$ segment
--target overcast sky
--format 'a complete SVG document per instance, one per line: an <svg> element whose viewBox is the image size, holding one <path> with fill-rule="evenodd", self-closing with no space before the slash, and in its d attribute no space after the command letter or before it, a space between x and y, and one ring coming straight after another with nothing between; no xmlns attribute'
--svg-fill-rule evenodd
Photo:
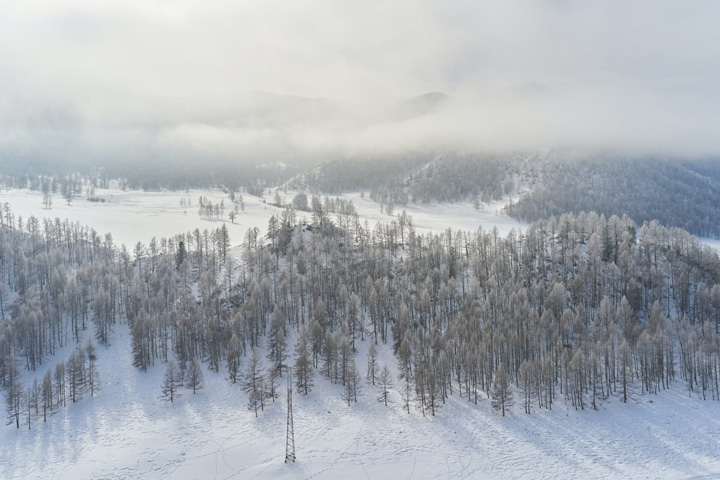
<svg viewBox="0 0 720 480"><path fill-rule="evenodd" d="M108 134L96 124L121 123L139 141L161 144L186 135L196 139L198 150L246 148L260 138L275 144L280 136L290 148L360 148L365 141L397 149L424 142L430 147L537 149L564 145L689 154L720 153L720 128L716 113L720 104L720 1L608 0L575 2L560 0L532 1L440 0L434 1L222 0L3 0L0 4L0 112L6 132L20 118L59 107L80 124L71 135ZM404 122L362 122L334 130L325 125L278 126L264 122L261 133L252 121L243 123L186 118L172 122L158 112L159 106L128 111L116 89L157 96L230 95L252 91L334 99L359 105L386 105L427 92L442 91L458 100L449 111ZM13 139L0 138L0 146L34 139L26 124L16 126ZM164 125L158 133L137 132L145 116ZM94 92L91 103L82 93Z"/></svg>

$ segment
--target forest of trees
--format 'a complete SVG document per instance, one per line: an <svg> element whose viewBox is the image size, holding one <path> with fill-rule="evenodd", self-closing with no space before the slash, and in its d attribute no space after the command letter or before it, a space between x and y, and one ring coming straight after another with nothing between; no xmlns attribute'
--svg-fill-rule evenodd
<svg viewBox="0 0 720 480"><path fill-rule="evenodd" d="M334 194L355 190L370 190L374 188L382 190L400 190L404 182L405 177L411 172L432 160L433 155L410 155L382 156L351 157L334 160L312 169L306 171L288 182L291 188L301 190L308 190L315 193Z"/></svg>
<svg viewBox="0 0 720 480"><path fill-rule="evenodd" d="M710 159L679 159L652 157L632 158L609 155L574 155L567 152L546 152L537 154L489 155L440 153L436 155L336 160L304 173L289 183L291 187L332 194L355 190L367 190L372 199L395 211L410 203L473 201L477 206L509 195L512 202L506 209L508 216L531 223L568 212L576 213L592 211L606 216L626 214L640 223L656 219L666 226L678 227L700 236L720 238L720 167Z"/></svg>
<svg viewBox="0 0 720 480"><path fill-rule="evenodd" d="M530 222L567 212L594 211L605 216L626 214L639 221L648 221L655 219L666 225L682 228L700 236L720 238L720 169L717 162L700 160L684 160L657 158L644 158L638 159L593 157L572 161L557 159L547 162L529 192L507 208L507 213L515 218Z"/></svg>
<svg viewBox="0 0 720 480"><path fill-rule="evenodd" d="M132 363L141 371L158 362L167 362L168 374L157 392L172 401L181 382L194 391L202 387L202 370L222 371L248 393L248 407L259 414L266 402L274 400L284 368L292 365L297 391L311 395L316 374L344 387L347 403L358 402L360 367L356 357L358 342L372 342L366 376L383 404L392 388L403 398L403 408L437 416L451 394L475 403L489 399L502 415L516 401L527 413L562 402L577 409L596 408L605 401L627 402L635 396L674 387L708 399L720 399L720 265L718 253L681 229L666 228L654 221L639 226L629 219L591 213L565 214L535 223L523 233L512 232L503 238L496 230L419 235L405 212L397 220L370 228L353 219L347 205L334 206L340 213L330 213L318 199L312 203L312 224L298 224L293 210L271 218L268 237L262 237L256 228L246 232L239 257L231 255L227 230L195 231L136 245L131 251L77 223L19 218L5 205L0 216L0 273L2 320L0 327L0 381L7 392L8 420L19 425L19 411L28 406L16 393L34 389L20 382L19 368L43 369L59 348L71 346L76 358L65 363L65 371L84 365L77 384L92 385L91 362L84 332L91 330L99 344L108 344L117 323L127 323L132 335ZM392 378L376 360L375 345L394 351L399 376ZM67 373L60 398L76 400Z"/></svg>
<svg viewBox="0 0 720 480"><path fill-rule="evenodd" d="M513 187L511 170L519 163L517 159L510 160L501 156L440 153L441 154L411 155L390 157L348 158L333 161L305 172L288 183L290 187L317 193L334 194L356 190L368 190L371 199L383 204L405 205L409 203L425 203L431 201L461 201L469 198L484 202L500 198Z"/></svg>
<svg viewBox="0 0 720 480"><path fill-rule="evenodd" d="M14 169L2 169L3 163L0 159L0 186L7 188L25 188L50 194L65 199L69 188L73 197L79 197L84 188L107 188L112 184L124 189L152 191L166 189L175 191L196 188L215 188L238 192L243 191L259 197L266 188L280 184L299 172L295 167L273 165L248 167L240 170L234 167L220 165L213 169L204 164L187 164L175 169L160 165L146 164L130 166L122 164L113 166L88 168L81 171L90 173L81 175L77 173L65 173L66 169L62 168L55 169L45 168L39 171L29 168L12 173Z"/></svg>

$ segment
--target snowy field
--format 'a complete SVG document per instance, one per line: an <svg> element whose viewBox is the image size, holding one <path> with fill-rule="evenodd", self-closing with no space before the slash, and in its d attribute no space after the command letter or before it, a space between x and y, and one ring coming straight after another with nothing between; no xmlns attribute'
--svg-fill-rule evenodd
<svg viewBox="0 0 720 480"><path fill-rule="evenodd" d="M419 233L432 232L438 233L449 228L456 230L477 230L480 226L486 231L496 227L503 237L513 229L517 231L525 229L528 225L506 216L500 212L507 202L501 201L495 201L482 206L480 210L476 210L470 202L413 204L395 206L395 215L399 214L404 210L411 216L416 229ZM367 197L363 198L360 193L347 193L340 196L340 198L352 200L359 215L362 219L366 219L371 223L391 221L394 217L382 214L378 204Z"/></svg>
<svg viewBox="0 0 720 480"><path fill-rule="evenodd" d="M153 237L169 237L181 232L218 228L224 222L228 228L233 245L241 245L246 229L256 227L265 232L270 216L280 214L283 209L270 205L274 193L264 198L243 194L245 209L231 222L228 215L233 206L227 194L217 190L163 191L158 192L126 191L119 189L96 189L95 195L106 202L90 202L83 196L75 198L69 206L59 195L53 195L53 205L49 211L42 206L42 193L23 189L0 190L0 203L8 203L15 214L26 219L32 215L39 219L50 218L68 219L91 227L101 234L111 233L116 244L124 244L130 249L139 241L148 244ZM490 229L497 225L500 234L505 235L512 229L523 229L526 225L498 213L504 204L500 202L489 204L479 211L475 210L469 202L452 204L436 204L397 206L394 212L397 216L404 208L411 216L418 232L423 233L428 231L441 232L449 227L453 229L475 230L479 227ZM352 200L362 220L368 220L371 225L379 221L385 222L393 220L392 216L381 213L379 204L355 192L339 197ZM198 200L201 195L214 204L225 203L224 220L207 220L198 215ZM290 203L296 192L280 193L284 203ZM183 198L192 200L192 207L180 206ZM298 212L299 216L311 216L307 213Z"/></svg>
<svg viewBox="0 0 720 480"><path fill-rule="evenodd" d="M377 388L363 382L359 403L348 406L342 399L342 388L316 375L314 389L307 397L294 393L297 463L284 464L286 402L283 384L280 399L262 411L257 419L247 408L247 395L220 374L205 371L205 387L195 395L183 388L181 398L172 404L159 399L164 366L159 363L144 374L131 367L129 333L125 327L117 327L110 348L98 348L98 365L103 387L98 395L60 409L47 423L17 430L12 426L0 426L0 478L7 480L59 478L126 479L295 479L425 479L448 478L489 479L516 478L720 478L720 403L688 396L680 383L658 395L635 395L627 406L611 396L597 410L576 411L560 403L551 411L538 411L526 416L518 404L505 419L492 411L488 398L475 405L454 394L436 417L423 417L418 409L405 413L399 393L392 391L392 405L386 407L376 402ZM364 366L368 344L361 344L357 364ZM381 362L396 365L389 351L381 348Z"/></svg>
<svg viewBox="0 0 720 480"><path fill-rule="evenodd" d="M204 196L215 205L224 200L226 207L224 218L233 244L240 244L247 229L255 227L265 230L270 216L279 212L277 208L263 204L261 199L244 194L245 211L240 213L233 224L228 217L231 207L230 199L224 192L203 190L150 192L115 189L96 189L95 196L105 199L104 203L87 201L85 196L75 198L69 206L59 195L54 195L52 208L48 210L42 206L42 193L23 189L13 189L0 191L0 203L8 203L15 214L27 219L31 215L37 218L64 219L90 226L103 235L111 232L115 244L131 248L139 241L148 244L153 237L169 237L182 232L220 228L222 220L205 220L198 213L198 198ZM192 206L181 206L181 199L190 199Z"/></svg>
<svg viewBox="0 0 720 480"><path fill-rule="evenodd" d="M712 247L719 251L720 251L720 240L706 237L699 237L699 240L704 244Z"/></svg>
<svg viewBox="0 0 720 480"><path fill-rule="evenodd" d="M62 478L194 479L311 478L322 479L549 478L720 478L720 403L689 396L682 383L658 395L634 395L627 406L614 396L604 401L598 411L576 411L559 402L553 410L525 415L518 399L508 418L495 414L484 397L477 406L454 394L436 416L424 418L417 408L405 413L398 391L392 391L393 404L388 407L376 403L377 388L364 383L359 403L348 406L342 399L342 389L316 374L314 391L307 397L294 394L297 463L285 465L285 388L281 385L281 397L255 418L239 385L230 383L223 375L205 371L205 387L195 395L185 389L177 402L171 404L159 399L165 365L159 364L143 373L132 367L130 337L126 327L116 327L109 348L98 347L98 366L103 387L98 396L60 409L46 424L36 423L31 430L0 425L0 480ZM70 206L56 196L52 210L43 210L41 194L25 190L0 191L0 202L10 204L16 215L68 219L92 226L101 233L111 232L116 243L129 245L198 228L217 228L221 222L204 220L197 213L198 196L203 195L215 204L225 199L225 218L234 245L241 244L244 232L253 226L265 231L269 216L281 211L257 198L244 194L245 209L232 224L227 218L230 201L221 191L155 192L96 190L106 203L93 203L77 197ZM478 213L469 203L416 205L406 207L419 232L498 227L501 234L526 226L496 213L503 204L490 205ZM357 193L343 196L353 201L361 217L372 223L392 219L380 212L379 205ZM381 359L395 372L395 361L389 349L381 348ZM362 373L366 364L367 342L361 345L357 360ZM180 198L191 197L193 207L181 207ZM47 366L67 357L70 352L60 352ZM27 373L24 384L32 381L33 374ZM289 202L293 193L283 194Z"/></svg>

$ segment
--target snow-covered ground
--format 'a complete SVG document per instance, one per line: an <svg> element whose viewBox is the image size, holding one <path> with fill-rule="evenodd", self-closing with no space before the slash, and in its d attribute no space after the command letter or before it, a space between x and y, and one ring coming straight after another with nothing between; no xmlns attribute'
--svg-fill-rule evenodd
<svg viewBox="0 0 720 480"><path fill-rule="evenodd" d="M393 214L397 215L404 210L412 217L416 230L421 233L431 231L436 233L451 228L455 230L476 230L480 227L487 231L497 227L500 234L504 236L512 230L524 230L528 225L511 218L501 213L501 209L505 206L506 201L495 201L484 205L477 211L470 202L442 203L433 202L425 204L396 205ZM379 204L372 200L367 196L363 197L360 193L347 193L340 196L340 198L352 200L360 217L371 222L387 222L393 220L392 216L381 213Z"/></svg>
<svg viewBox="0 0 720 480"><path fill-rule="evenodd" d="M255 418L240 387L220 375L205 370L205 387L195 395L183 388L181 398L172 404L159 398L165 365L157 364L144 374L131 366L129 334L126 327L117 327L110 348L100 347L98 365L103 387L98 395L60 409L47 423L17 429L13 426L0 426L0 478L7 480L59 478L228 479L276 478L359 479L391 478L406 479L463 478L717 478L720 474L720 402L690 398L680 383L658 395L637 395L625 406L617 397L606 400L597 411L576 411L560 402L552 411L538 411L526 416L518 404L506 418L494 413L487 398L475 406L455 393L435 417L425 417L414 407L408 415L396 390L392 395L393 404L387 407L376 402L377 389L364 381L359 403L348 406L342 399L342 389L316 374L314 390L307 396L293 394L297 463L284 464L286 421L285 385L281 385L281 397ZM357 363L363 371L368 341L361 345ZM381 362L396 365L389 350L381 347Z"/></svg>
<svg viewBox="0 0 720 480"><path fill-rule="evenodd" d="M90 226L101 234L111 233L116 244L124 244L130 249L139 241L148 244L152 237L169 237L182 232L220 228L222 220L207 220L198 215L199 197L204 196L215 205L225 201L224 219L234 245L240 244L247 229L255 227L265 230L270 216L281 210L266 204L259 198L244 194L245 210L240 212L233 224L228 217L232 203L226 194L218 190L164 191L154 192L114 189L96 189L95 194L106 202L90 202L83 196L75 198L69 206L59 195L53 195L53 204L50 210L44 209L41 192L22 189L11 189L0 191L0 203L8 203L15 214L27 219L31 215L37 218L64 219ZM180 206L183 198L191 200L191 206Z"/></svg>
<svg viewBox="0 0 720 480"><path fill-rule="evenodd" d="M720 251L720 239L715 239L707 237L699 237L699 240L704 244L712 247L719 251Z"/></svg>
<svg viewBox="0 0 720 480"><path fill-rule="evenodd" d="M232 245L241 245L246 229L256 227L264 232L267 228L269 216L281 213L283 209L270 205L274 193L261 198L245 194L243 198L245 209L231 222L228 215L233 206L227 194L217 190L201 190L149 192L134 190L98 189L94 191L97 197L104 199L104 203L87 201L85 196L75 198L69 206L58 194L53 197L53 205L49 211L42 204L42 193L25 189L0 190L0 203L8 203L15 214L26 219L32 215L39 219L50 218L68 219L91 227L101 234L111 233L116 244L125 244L129 249L139 241L147 245L152 238L168 237L181 232L219 228L223 222L228 226ZM512 229L523 229L528 226L498 213L505 203L497 202L486 205L478 212L469 202L449 204L398 205L395 210L395 216L405 209L411 216L418 232L423 233L430 231L439 232L448 228L469 230L490 229L497 225L500 234L505 235ZM392 216L381 213L379 204L356 193L349 193L339 197L352 200L362 220L368 220L371 225L379 221L385 222L393 220ZM198 215L198 200L201 195L214 204L225 203L224 220L207 220ZM281 193L285 203L289 203L296 192ZM192 207L181 206L182 198L191 199ZM300 211L299 216L311 216Z"/></svg>

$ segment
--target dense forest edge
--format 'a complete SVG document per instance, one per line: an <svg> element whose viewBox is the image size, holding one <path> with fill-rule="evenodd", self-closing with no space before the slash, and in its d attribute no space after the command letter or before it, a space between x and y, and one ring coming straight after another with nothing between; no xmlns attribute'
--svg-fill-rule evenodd
<svg viewBox="0 0 720 480"><path fill-rule="evenodd" d="M114 245L111 235L99 236L93 229L66 221L17 218L7 204L0 214L0 380L5 391L8 424L27 426L88 393L93 396L100 383L92 371L97 349L87 333L100 345L109 344L115 325L126 324L132 333L132 364L141 371L158 362L167 364L164 383L157 389L170 402L179 387L202 388L202 370L224 372L229 381L241 383L256 414L278 395L279 380L290 366L298 393L311 396L316 374L343 386L348 405L358 401L357 391L363 376L376 387L373 400L386 401L389 388L401 393L404 410L418 409L425 415L438 415L451 394L476 404L487 399L502 416L512 403L520 403L528 414L564 401L576 409L596 409L608 401L626 402L633 397L676 387L706 399L720 400L720 257L683 229L663 227L657 220L638 225L628 217L568 213L534 223L526 231L500 236L497 230L418 234L408 214L372 228L362 225L351 208L331 210L319 201L312 201L310 223L299 222L292 207L269 219L267 237L250 228L238 252L231 250L227 229L199 230L136 245L130 250ZM47 371L43 381L23 386L21 369ZM392 349L397 364L390 369L377 361L378 348ZM366 359L356 359L358 341L371 343ZM57 350L72 347L68 360L57 360Z"/></svg>

